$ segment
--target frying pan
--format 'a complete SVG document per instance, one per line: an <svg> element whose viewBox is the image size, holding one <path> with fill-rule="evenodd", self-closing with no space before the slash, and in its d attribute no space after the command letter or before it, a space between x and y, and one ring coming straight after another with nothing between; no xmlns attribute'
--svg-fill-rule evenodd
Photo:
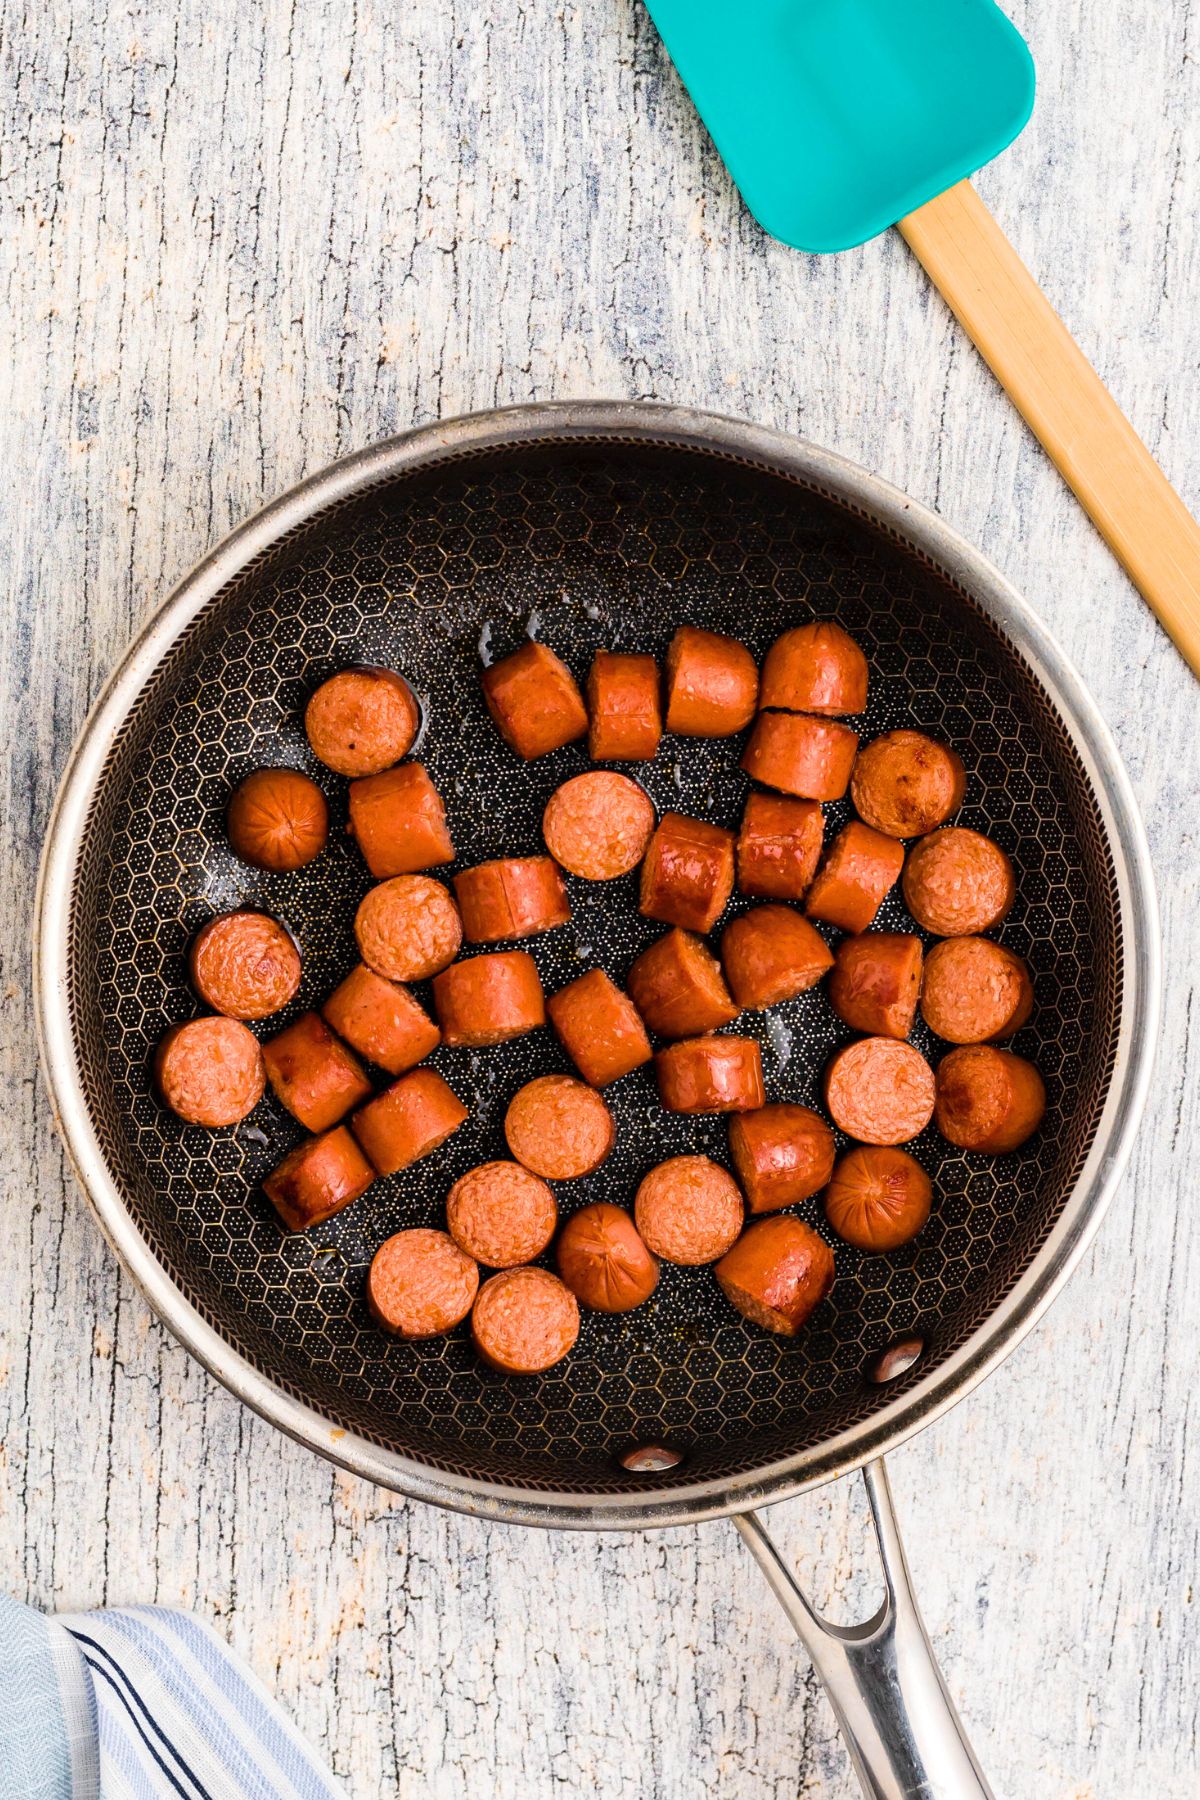
<svg viewBox="0 0 1200 1800"><path fill-rule="evenodd" d="M878 479L815 447L745 424L673 407L592 402L521 408L427 427L335 464L243 525L182 583L136 642L98 701L65 772L43 859L34 956L46 1079L72 1157L106 1235L156 1311L212 1373L279 1428L357 1474L415 1497L500 1521L584 1529L656 1527L730 1514L768 1574L828 1686L865 1791L881 1796L988 1794L938 1675L912 1595L881 1456L968 1392L1027 1331L1078 1260L1123 1169L1148 1082L1158 1003L1157 917L1145 837L1110 737L1062 652L998 573L938 519ZM423 699L421 754L445 798L461 862L535 850L545 798L586 760L582 745L520 767L485 719L478 664L536 632L582 673L600 644L661 653L682 619L733 631L760 655L784 626L814 616L836 615L866 648L873 672L867 735L906 722L943 734L964 754L971 780L963 823L992 833L1016 859L1021 889L1003 935L1035 968L1038 1008L1015 1046L1036 1057L1050 1092L1045 1129L1015 1156L967 1156L927 1133L913 1145L938 1194L930 1226L906 1251L873 1258L839 1245L836 1288L798 1341L774 1338L731 1313L709 1272L667 1267L651 1304L626 1317L588 1316L573 1356L543 1377L519 1381L482 1370L462 1333L411 1346L372 1327L361 1294L369 1256L397 1228L439 1222L449 1182L501 1148L502 1109L521 1081L566 1064L545 1031L485 1052L440 1050L437 1062L473 1112L445 1149L307 1235L283 1236L258 1185L298 1132L268 1101L237 1131L209 1134L164 1115L151 1093L147 1062L165 1026L192 1013L183 951L202 920L237 903L272 909L298 934L306 961L297 1009L320 1002L354 959L350 919L369 878L343 834L304 872L273 878L239 865L226 848L221 818L230 787L255 765L304 766L344 817L345 786L311 761L300 719L312 685L349 661L403 667ZM874 1620L838 1630L811 1611L754 1508L863 1467L884 1565L886 1598ZM564 1215L601 1196L627 1201L647 1167L689 1148L725 1158L723 1122L664 1116L645 1070L612 1089L619 1145L603 1170L558 1192ZM548 992L596 963L618 976L659 928L639 919L632 877L599 887L573 882L574 925L532 943ZM667 739L655 764L638 769L657 805L735 823L746 791L730 743ZM762 1039L770 1097L812 1101L825 1059L846 1033L815 992L749 1022ZM893 894L879 924L914 930Z"/></svg>

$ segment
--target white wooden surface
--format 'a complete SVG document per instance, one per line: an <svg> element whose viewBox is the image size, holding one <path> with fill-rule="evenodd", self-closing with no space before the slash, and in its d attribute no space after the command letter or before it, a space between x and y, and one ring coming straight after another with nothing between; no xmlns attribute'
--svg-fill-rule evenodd
<svg viewBox="0 0 1200 1800"><path fill-rule="evenodd" d="M564 0L487 10L465 0L315 0L305 5L10 0L4 32L0 213L3 608L3 1206L0 1212L0 1582L44 1607L150 1600L196 1608L217 1622L322 1745L353 1796L494 1797L850 1796L855 1790L823 1699L729 1526L603 1541L490 1528L414 1507L332 1472L255 1420L185 1358L116 1269L64 1167L34 1063L27 928L39 837L70 741L113 658L170 585L237 519L333 455L429 417L510 401L594 393L674 399L745 414L810 436L886 473L980 542L1050 622L1092 686L1128 760L1153 840L1164 911L1168 1002L1154 1095L1129 1176L1092 1255L1044 1325L972 1401L894 1459L894 1477L925 1612L986 1766L1008 1800L1183 1800L1197 1791L1197 1400L1200 874L1200 693L893 236L835 260L805 259L765 240L740 210L634 0ZM982 178L982 189L1193 506L1200 505L1200 7L1183 0L1142 8L1014 2L1040 65L1040 104L1025 138ZM836 1488L779 1511L775 1523L844 1617L864 1602L858 1505Z"/></svg>

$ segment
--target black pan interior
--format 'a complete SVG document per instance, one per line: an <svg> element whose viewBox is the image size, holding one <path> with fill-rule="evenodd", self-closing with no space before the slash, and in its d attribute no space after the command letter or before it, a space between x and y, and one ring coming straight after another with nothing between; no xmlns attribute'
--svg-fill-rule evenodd
<svg viewBox="0 0 1200 1800"><path fill-rule="evenodd" d="M519 447L395 483L314 524L212 602L154 678L116 747L90 823L73 918L74 1008L93 1118L140 1227L177 1283L220 1333L279 1387L320 1407L332 1421L440 1469L525 1489L616 1492L640 1485L613 1454L633 1442L665 1441L685 1451L684 1479L723 1479L799 1451L865 1418L882 1398L863 1372L883 1346L917 1331L930 1367L959 1347L1028 1264L1062 1207L1090 1141L1108 1080L1120 954L1110 866L1087 780L1051 705L1010 646L945 576L868 519L781 476L687 448L609 443ZM971 780L962 822L993 834L1016 859L1021 894L1002 935L1035 969L1038 1008L1014 1046L1037 1060L1050 1090L1046 1128L1022 1153L995 1160L955 1152L929 1130L913 1147L935 1182L934 1217L915 1244L892 1256L864 1256L838 1244L836 1289L801 1339L784 1342L744 1322L728 1308L710 1271L667 1268L652 1302L622 1319L587 1315L574 1355L542 1379L507 1379L479 1368L464 1331L417 1346L384 1337L363 1306L364 1271L376 1246L401 1226L441 1223L448 1185L476 1161L504 1154L501 1124L507 1099L528 1077L568 1066L548 1031L484 1052L440 1050L433 1060L472 1109L471 1121L433 1159L377 1185L346 1214L304 1236L284 1236L258 1184L300 1133L270 1098L235 1132L186 1129L154 1101L148 1061L164 1027L195 1012L183 960L189 938L212 913L247 903L278 913L303 944L304 986L293 1012L319 1003L355 960L351 919L369 876L344 834L345 784L312 761L301 726L303 702L315 683L350 661L403 669L426 708L420 752L444 796L461 867L496 854L537 852L541 809L555 786L587 765L581 744L524 766L502 745L481 704L478 665L536 634L583 676L599 645L663 653L675 626L688 620L737 634L760 656L782 628L813 616L835 616L864 644L873 673L866 735L910 723L946 736L964 756ZM336 825L329 853L299 874L268 878L238 863L225 844L222 815L230 788L253 767L272 762L306 768L327 792ZM608 1090L620 1131L616 1152L594 1177L558 1187L564 1216L600 1196L629 1205L641 1174L667 1155L696 1149L726 1160L725 1124L664 1115L647 1070ZM662 928L639 919L632 877L602 887L570 880L574 924L530 944L549 992L597 963L617 977ZM737 767L741 742L667 739L655 763L637 770L657 805L736 825L748 786ZM820 1068L845 1033L820 990L737 1026L761 1038L770 1096L818 1104ZM894 894L879 925L914 929ZM914 1041L935 1059L940 1049L919 1024ZM830 835L848 810L829 807ZM824 1230L817 1203L801 1211Z"/></svg>

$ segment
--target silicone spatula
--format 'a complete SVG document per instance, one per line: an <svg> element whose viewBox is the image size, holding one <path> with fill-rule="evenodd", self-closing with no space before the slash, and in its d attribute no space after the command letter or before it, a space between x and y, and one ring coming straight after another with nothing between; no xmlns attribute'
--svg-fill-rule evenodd
<svg viewBox="0 0 1200 1800"><path fill-rule="evenodd" d="M967 179L1017 136L1033 110L1034 72L1028 46L992 0L668 0L646 0L647 8L733 179L763 228L789 245L812 252L848 250L896 224L1001 383L1194 671L1200 675L1200 528L1091 366Z"/></svg>

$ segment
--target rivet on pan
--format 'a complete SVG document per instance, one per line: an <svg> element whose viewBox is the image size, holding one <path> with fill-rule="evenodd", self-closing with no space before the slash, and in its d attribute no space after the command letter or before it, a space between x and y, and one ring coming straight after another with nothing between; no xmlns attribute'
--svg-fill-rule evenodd
<svg viewBox="0 0 1200 1800"><path fill-rule="evenodd" d="M640 1473L654 1473L666 1471L679 1465L684 1460L681 1452L663 1445L649 1444L635 1447L621 1454L617 1459L622 1467L631 1472Z"/></svg>
<svg viewBox="0 0 1200 1800"><path fill-rule="evenodd" d="M914 1336L898 1340L883 1350L868 1364L866 1372L868 1380L876 1384L885 1384L908 1372L922 1356L925 1348L924 1338Z"/></svg>

